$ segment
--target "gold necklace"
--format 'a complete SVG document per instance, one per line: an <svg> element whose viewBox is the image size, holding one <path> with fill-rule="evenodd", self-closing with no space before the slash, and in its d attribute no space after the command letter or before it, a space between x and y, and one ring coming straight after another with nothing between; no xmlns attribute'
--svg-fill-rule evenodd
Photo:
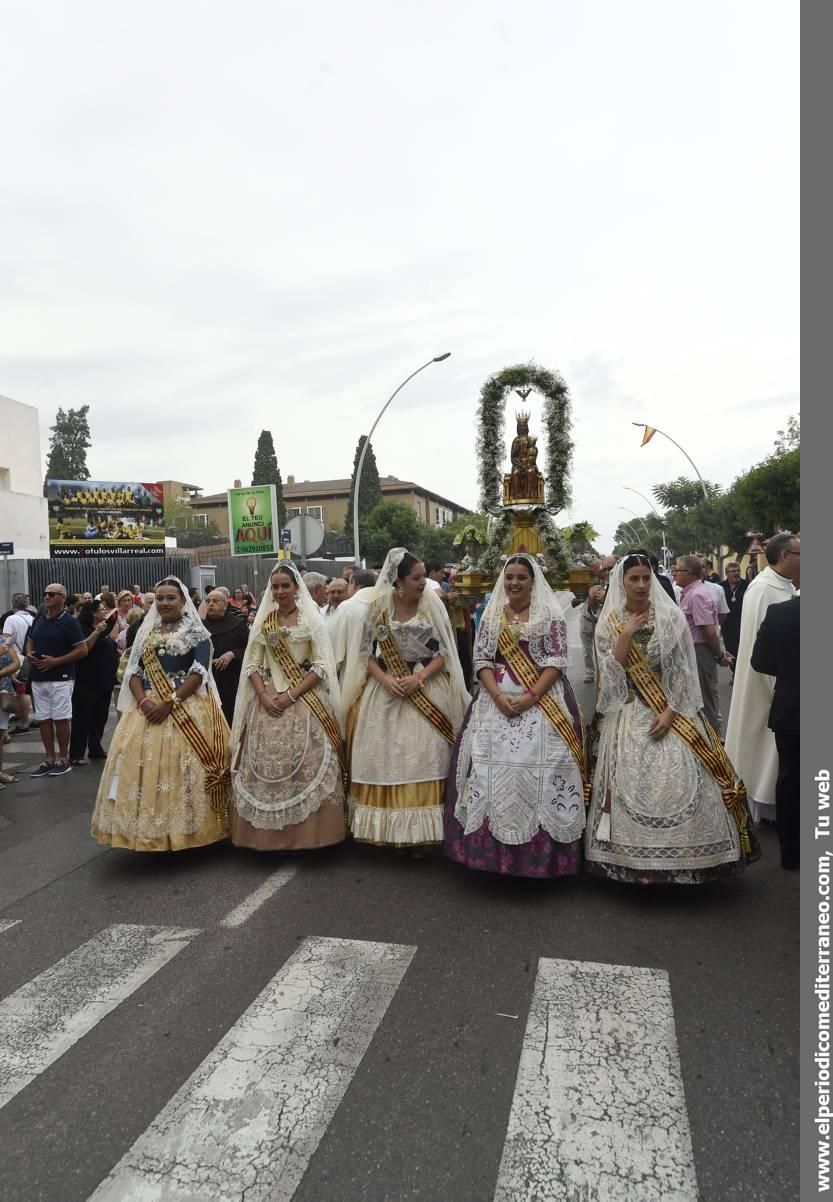
<svg viewBox="0 0 833 1202"><path fill-rule="evenodd" d="M525 606L519 611L514 611L510 605L505 606L512 616L509 619L509 625L517 625L521 624L521 619L520 614L526 611L528 616L529 605Z"/></svg>

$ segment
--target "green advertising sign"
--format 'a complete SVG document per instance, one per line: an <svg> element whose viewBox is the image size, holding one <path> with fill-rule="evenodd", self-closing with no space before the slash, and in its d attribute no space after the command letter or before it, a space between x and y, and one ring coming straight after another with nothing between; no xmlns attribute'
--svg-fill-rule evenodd
<svg viewBox="0 0 833 1202"><path fill-rule="evenodd" d="M273 524L273 516L276 510L275 485L254 485L248 488L237 488L228 490L228 499L231 551L234 556L252 554L275 554L277 547Z"/></svg>

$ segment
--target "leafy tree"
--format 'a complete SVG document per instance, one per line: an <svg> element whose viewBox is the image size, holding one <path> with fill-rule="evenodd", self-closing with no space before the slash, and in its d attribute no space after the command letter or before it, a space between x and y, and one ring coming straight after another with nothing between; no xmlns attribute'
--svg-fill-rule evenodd
<svg viewBox="0 0 833 1202"><path fill-rule="evenodd" d="M382 494L378 469L372 445L369 443L363 466L358 499L360 526L360 541L364 544L364 520L382 500ZM359 461L367 436L362 435L359 440L355 452L344 532L352 537L354 520L353 498Z"/></svg>
<svg viewBox="0 0 833 1202"><path fill-rule="evenodd" d="M222 534L214 522L209 521L206 526L192 526L187 529L178 528L176 537L178 547L185 548L206 547L221 543L228 543L228 536Z"/></svg>
<svg viewBox="0 0 833 1202"><path fill-rule="evenodd" d="M278 531L284 528L286 521L286 509L283 497L283 487L281 473L278 464L272 435L269 430L262 430L258 440L252 474L252 485L274 484L275 488L277 507L276 522Z"/></svg>
<svg viewBox="0 0 833 1202"><path fill-rule="evenodd" d="M596 557L599 553L593 544L595 539L599 537L598 531L588 521L580 521L560 530L574 558L582 558L587 556Z"/></svg>
<svg viewBox="0 0 833 1202"><path fill-rule="evenodd" d="M740 555L749 541L748 532L754 530L768 536L781 529L800 530L800 427L798 417L790 416L784 429L777 432L775 452L735 479L727 491L707 481L708 500L704 499L700 482L683 477L652 487L653 496L668 509L665 515L667 543L676 555L695 551L708 552L724 544ZM616 534L624 537L623 522ZM646 514L645 521L650 525L653 518Z"/></svg>
<svg viewBox="0 0 833 1202"><path fill-rule="evenodd" d="M695 481L682 476L673 481L656 485L650 490L663 507L674 509L688 509L695 506L704 499L702 486L699 481ZM705 487L709 496L719 496L721 491L720 486L712 482L704 481Z"/></svg>
<svg viewBox="0 0 833 1202"><path fill-rule="evenodd" d="M489 517L488 513L476 512L475 513L461 514L452 520L444 529L452 533L454 539L467 528L473 526L482 538L484 547L486 545Z"/></svg>
<svg viewBox="0 0 833 1202"><path fill-rule="evenodd" d="M800 419L798 415L790 415L787 420L786 429L777 431L777 437L774 444L777 454L784 455L800 448Z"/></svg>
<svg viewBox="0 0 833 1202"><path fill-rule="evenodd" d="M215 523L211 521L204 525L195 523L193 511L187 501L178 497L171 497L165 502L163 519L167 534L176 538L178 546L187 548L209 546L223 542L228 542L228 536L221 533Z"/></svg>
<svg viewBox="0 0 833 1202"><path fill-rule="evenodd" d="M442 527L437 527L421 524L421 540L419 548L419 552L426 561L436 561L443 564L453 562L460 558L460 554L454 546L454 533L449 525Z"/></svg>
<svg viewBox="0 0 833 1202"><path fill-rule="evenodd" d="M370 562L383 561L389 550L397 546L405 546L417 554L422 553L422 546L424 527L414 510L401 502L382 501L373 508L363 523L361 551L364 557Z"/></svg>
<svg viewBox="0 0 833 1202"><path fill-rule="evenodd" d="M758 530L767 536L779 530L800 530L800 448L772 455L738 478L732 486L731 495L745 531Z"/></svg>
<svg viewBox="0 0 833 1202"><path fill-rule="evenodd" d="M711 553L713 549L726 541L725 527L732 522L733 512L731 498L722 492L721 487L714 482L704 481L709 499L704 498L700 481L682 477L652 487L653 494L666 509L664 517L667 544L676 555L696 552ZM646 524L657 523L657 518L646 514Z"/></svg>
<svg viewBox="0 0 833 1202"><path fill-rule="evenodd" d="M58 408L55 421L50 432L50 442L45 479L88 480L90 475L87 464L86 453L91 444L90 431L88 420L89 404L76 409ZM44 495L47 490L44 481Z"/></svg>

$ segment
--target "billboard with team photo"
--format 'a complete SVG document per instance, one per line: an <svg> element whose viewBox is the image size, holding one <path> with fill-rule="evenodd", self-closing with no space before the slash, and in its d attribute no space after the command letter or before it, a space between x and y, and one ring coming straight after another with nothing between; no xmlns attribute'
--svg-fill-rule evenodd
<svg viewBox="0 0 833 1202"><path fill-rule="evenodd" d="M161 484L128 481L68 480L47 480L46 492L49 518L50 556L54 558L90 556L107 557L132 557L165 556L165 543L163 492Z"/></svg>

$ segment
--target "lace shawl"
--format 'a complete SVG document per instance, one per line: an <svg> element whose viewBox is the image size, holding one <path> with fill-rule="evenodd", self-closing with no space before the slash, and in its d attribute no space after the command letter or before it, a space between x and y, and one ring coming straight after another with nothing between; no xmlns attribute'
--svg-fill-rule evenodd
<svg viewBox="0 0 833 1202"><path fill-rule="evenodd" d="M649 658L658 671L671 710L690 718L696 716L702 707L702 698L692 638L685 616L670 599L652 573L649 604L650 622L653 628L646 650ZM605 714L617 712L628 702L629 693L626 670L615 658L613 653L621 628L630 616L626 606L622 565L621 561L612 574L605 602L596 627L595 639L599 668L600 689L597 704L598 711Z"/></svg>
<svg viewBox="0 0 833 1202"><path fill-rule="evenodd" d="M553 666L563 670L568 663L566 627L562 607L549 585L539 564L533 557L523 556L524 560L532 569L533 579L528 620L524 625L524 638L528 643L530 656L539 667ZM494 663L497 655L497 645L504 618L507 601L504 566L496 582L490 599L485 609L479 626L475 652L475 672Z"/></svg>

